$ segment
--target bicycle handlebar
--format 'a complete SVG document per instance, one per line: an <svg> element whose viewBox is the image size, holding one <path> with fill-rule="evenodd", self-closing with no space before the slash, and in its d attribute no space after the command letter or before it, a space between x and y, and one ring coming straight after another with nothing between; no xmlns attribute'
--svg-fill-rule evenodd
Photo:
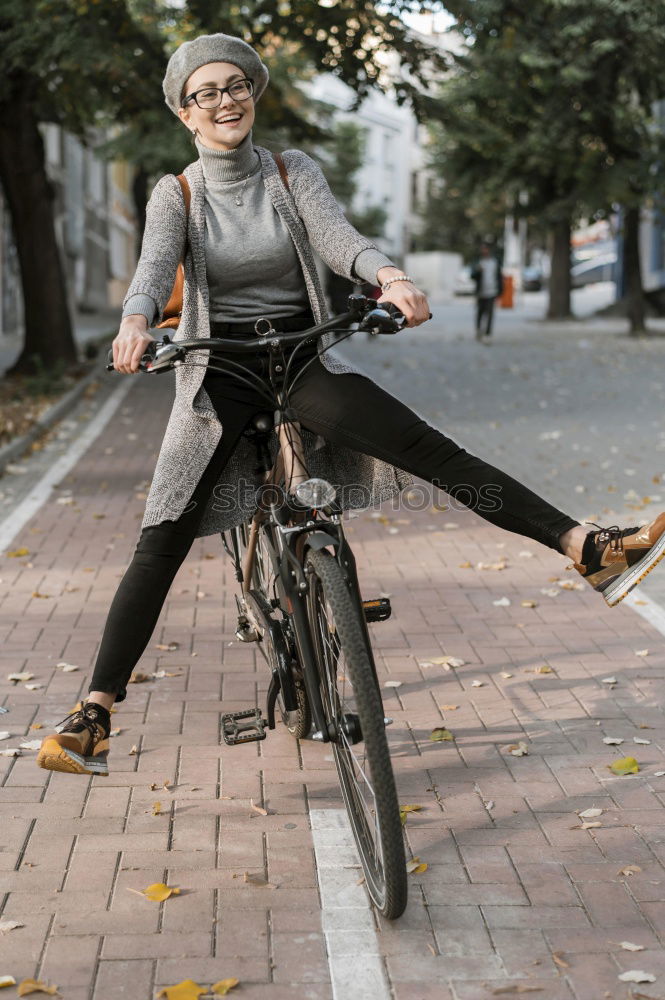
<svg viewBox="0 0 665 1000"><path fill-rule="evenodd" d="M267 348L275 350L307 340L320 337L328 332L342 329L346 323L359 322L359 329L375 334L395 334L405 325L405 317L391 302L379 307L373 299L358 295L351 295L348 301L349 311L303 331L280 333L271 329L250 339L204 338L189 340L173 341L165 334L162 341L154 340L148 344L139 364L139 371L147 374L173 370L177 362L183 361L189 351L206 350L230 353L246 353L249 347ZM106 371L115 371L112 349L107 354Z"/></svg>

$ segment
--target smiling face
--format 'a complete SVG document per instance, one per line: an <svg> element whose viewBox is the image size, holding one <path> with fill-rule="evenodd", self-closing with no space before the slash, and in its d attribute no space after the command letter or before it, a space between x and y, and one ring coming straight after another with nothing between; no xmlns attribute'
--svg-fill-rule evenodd
<svg viewBox="0 0 665 1000"><path fill-rule="evenodd" d="M214 149L227 150L237 147L243 140L251 129L255 120L254 101L252 97L242 101L234 100L228 92L223 95L221 106L210 109L199 108L194 99L178 111L180 119L192 132L195 128L203 145ZM187 96L206 87L226 88L234 82L245 79L245 73L234 64L223 62L213 62L199 67L187 80L183 93Z"/></svg>

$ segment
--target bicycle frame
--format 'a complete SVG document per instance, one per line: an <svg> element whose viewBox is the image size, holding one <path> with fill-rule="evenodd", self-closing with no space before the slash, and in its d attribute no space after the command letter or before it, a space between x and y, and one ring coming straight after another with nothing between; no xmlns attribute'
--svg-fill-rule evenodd
<svg viewBox="0 0 665 1000"><path fill-rule="evenodd" d="M306 520L304 511L295 511L300 524L283 524L288 502L271 502L269 514L260 506L249 523L248 539L240 568L243 606L240 613L246 613L250 625L260 636L269 633L277 658L268 694L267 715L269 729L275 726L274 714L276 697L281 689L285 709L294 711L297 705L290 660L281 629L272 613L274 609L251 586L259 534L264 529L264 543L286 605L285 611L292 617L294 624L294 637L303 671L303 679L313 721L312 739L327 742L332 738L320 692L320 681L305 603L307 583L303 566L307 548L334 547L335 556L347 579L350 591L364 622L355 562L352 551L344 535L341 512L333 512L329 519L323 519L317 510ZM280 447L275 462L264 478L264 488L278 487L287 469L289 486L297 479L307 479L307 471L304 465L301 438L298 425L283 418L278 429ZM238 567L239 546L237 533L234 555ZM282 494L286 500L290 491L285 488Z"/></svg>

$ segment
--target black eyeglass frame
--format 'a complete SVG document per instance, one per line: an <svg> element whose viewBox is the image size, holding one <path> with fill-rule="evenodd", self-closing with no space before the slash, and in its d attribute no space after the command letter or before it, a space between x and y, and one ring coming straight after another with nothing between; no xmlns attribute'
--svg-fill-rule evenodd
<svg viewBox="0 0 665 1000"><path fill-rule="evenodd" d="M194 100L197 106L203 110L212 110L221 106L224 94L230 92L232 88L241 84L247 85L249 92L248 97L240 98L231 97L235 101L243 102L253 96L254 92L254 82L249 78L245 78L233 81L229 86L223 88L213 87L205 87L198 90L183 98L182 107L187 107L190 102ZM213 90L217 90L220 96L218 104L207 108L201 108L198 102L197 95L204 92Z"/></svg>

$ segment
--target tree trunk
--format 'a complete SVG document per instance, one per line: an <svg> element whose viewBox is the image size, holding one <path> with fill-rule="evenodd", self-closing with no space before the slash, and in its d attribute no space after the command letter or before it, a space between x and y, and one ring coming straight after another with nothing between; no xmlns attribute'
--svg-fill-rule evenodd
<svg viewBox="0 0 665 1000"><path fill-rule="evenodd" d="M639 242L640 208L636 207L626 208L624 215L623 258L623 277L624 299L630 326L630 335L635 336L646 332L645 317L645 302L642 282L640 249Z"/></svg>
<svg viewBox="0 0 665 1000"><path fill-rule="evenodd" d="M549 287L549 301L547 315L547 319L565 319L571 316L570 244L571 238L571 226L569 218L556 221L551 229L551 271Z"/></svg>
<svg viewBox="0 0 665 1000"><path fill-rule="evenodd" d="M14 101L10 113L6 106L0 110L0 178L11 218L18 255L24 304L25 334L23 350L8 374L32 374L38 369L33 356L37 355L42 364L48 367L60 360L66 363L76 363L77 356L69 311L64 273L55 231L53 212L53 190L46 171L43 141L30 102Z"/></svg>
<svg viewBox="0 0 665 1000"><path fill-rule="evenodd" d="M138 261L140 255L146 219L146 209L148 198L148 175L143 167L138 167L135 174L132 184L132 192L137 226L136 231L136 257Z"/></svg>

